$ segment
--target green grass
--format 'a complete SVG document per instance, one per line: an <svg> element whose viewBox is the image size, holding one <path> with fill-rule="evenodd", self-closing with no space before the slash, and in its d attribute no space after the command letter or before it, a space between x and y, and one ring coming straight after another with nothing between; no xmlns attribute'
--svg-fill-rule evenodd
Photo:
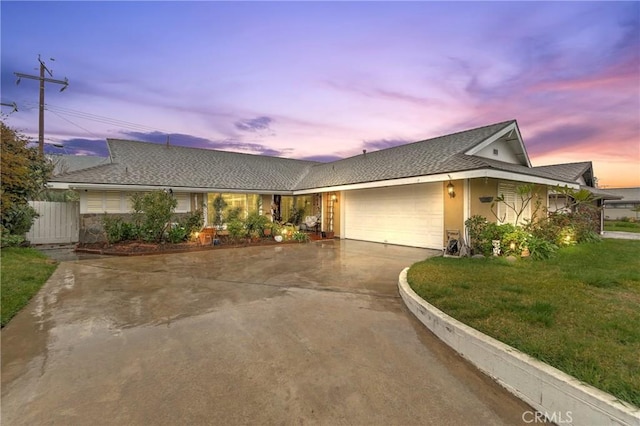
<svg viewBox="0 0 640 426"><path fill-rule="evenodd" d="M632 232L636 233L640 233L640 221L634 222L625 221L605 220L604 223L604 230L607 231Z"/></svg>
<svg viewBox="0 0 640 426"><path fill-rule="evenodd" d="M0 307L1 311L0 316L1 326L4 327L31 299L47 280L56 268L56 262L34 249L28 248L3 248L0 253Z"/></svg>
<svg viewBox="0 0 640 426"><path fill-rule="evenodd" d="M432 258L412 266L408 275L409 284L423 298L448 314L472 327L617 397L640 407L640 241L606 239L599 243L584 244L561 249L553 259L542 261L523 259L512 264L500 258L474 259Z"/></svg>

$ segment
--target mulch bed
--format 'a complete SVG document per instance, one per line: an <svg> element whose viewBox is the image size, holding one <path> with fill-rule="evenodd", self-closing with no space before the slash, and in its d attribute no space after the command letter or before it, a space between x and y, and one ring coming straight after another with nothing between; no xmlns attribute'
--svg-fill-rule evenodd
<svg viewBox="0 0 640 426"><path fill-rule="evenodd" d="M176 244L168 243L152 243L133 241L123 242L114 244L102 243L80 243L75 247L75 252L105 255L124 256L131 256L178 253L214 250L255 246L281 245L284 244L299 244L295 241L284 241L279 243L271 238L264 238L256 241L244 240L237 242L222 242L222 244L216 245L209 244L203 245L198 242L188 242Z"/></svg>

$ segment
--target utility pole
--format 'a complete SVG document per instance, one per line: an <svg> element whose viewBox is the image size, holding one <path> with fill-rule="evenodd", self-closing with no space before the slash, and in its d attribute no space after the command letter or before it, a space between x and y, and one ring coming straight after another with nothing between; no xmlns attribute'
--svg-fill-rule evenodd
<svg viewBox="0 0 640 426"><path fill-rule="evenodd" d="M40 84L39 91L39 151L40 155L44 155L44 110L45 104L44 100L45 94L45 82L55 83L63 85L59 92L64 91L68 86L68 79L61 80L53 79L53 74L46 66L39 54L38 56L38 60L40 64L40 71L39 76L30 75L22 73L14 72L14 73L18 78L16 84L19 84L22 78L39 80ZM49 78L45 76L45 70L49 74ZM55 60L52 57L51 60Z"/></svg>
<svg viewBox="0 0 640 426"><path fill-rule="evenodd" d="M12 107L13 109L11 113L16 112L18 111L18 107L16 103L15 102L9 103L1 102L0 105L5 106Z"/></svg>

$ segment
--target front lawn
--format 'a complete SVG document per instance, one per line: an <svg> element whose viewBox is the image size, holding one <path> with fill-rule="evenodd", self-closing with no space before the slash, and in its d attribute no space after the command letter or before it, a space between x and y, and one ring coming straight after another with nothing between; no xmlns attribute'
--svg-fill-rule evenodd
<svg viewBox="0 0 640 426"><path fill-rule="evenodd" d="M501 258L476 259L432 258L413 265L408 274L409 285L425 300L464 323L625 401L640 407L640 292L640 241L606 239L599 243L591 243L562 248L553 259L542 261L523 259L512 264Z"/></svg>
<svg viewBox="0 0 640 426"><path fill-rule="evenodd" d="M629 221L613 220L604 220L604 230L607 231L632 232L636 233L640 233L640 221L633 222Z"/></svg>
<svg viewBox="0 0 640 426"><path fill-rule="evenodd" d="M1 276L0 287L0 319L2 328L23 308L49 278L57 266L55 262L36 250L29 248L3 248L0 253L0 272Z"/></svg>

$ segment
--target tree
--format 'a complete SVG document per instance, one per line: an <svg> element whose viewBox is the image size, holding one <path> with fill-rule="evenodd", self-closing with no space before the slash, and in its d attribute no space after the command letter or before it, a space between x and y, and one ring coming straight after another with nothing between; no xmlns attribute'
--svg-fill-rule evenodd
<svg viewBox="0 0 640 426"><path fill-rule="evenodd" d="M169 191L158 190L143 195L140 200L140 211L144 212L142 219L141 229L142 239L148 241L161 242L164 238L165 231L170 224L171 218L177 205L177 201Z"/></svg>
<svg viewBox="0 0 640 426"><path fill-rule="evenodd" d="M2 228L11 234L20 235L26 233L30 228L37 214L28 204L28 201L36 198L40 192L46 189L46 184L53 170L53 164L43 156L39 154L37 149L28 147L29 140L23 135L8 126L0 119L1 141L1 202L0 207Z"/></svg>

